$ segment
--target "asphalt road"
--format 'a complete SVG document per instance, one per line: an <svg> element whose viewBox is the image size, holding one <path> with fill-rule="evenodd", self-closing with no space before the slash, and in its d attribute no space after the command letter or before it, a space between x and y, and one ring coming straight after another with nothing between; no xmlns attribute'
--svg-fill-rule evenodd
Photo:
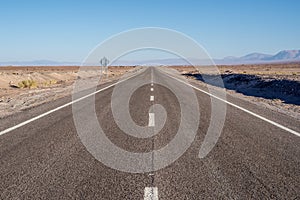
<svg viewBox="0 0 300 200"><path fill-rule="evenodd" d="M227 105L226 117L222 133L215 146L205 158L198 158L199 150L207 132L211 118L212 97L200 91L190 88L194 92L200 116L198 120L196 135L191 144L181 156L168 166L153 172L146 170L142 173L130 173L110 167L97 160L85 147L77 133L74 120L74 115L84 116L80 122L84 130L98 132L95 123L100 125L107 138L116 146L133 154L156 151L167 146L176 136L184 115L181 111L181 106L192 109L193 100L191 96L186 95L182 105L171 88L184 94L189 86L171 77L162 70L154 68L148 68L138 74L120 83L123 89L138 83L148 82L135 90L130 97L128 105L116 94L117 111L123 112L122 109L128 107L131 118L138 128L146 128L156 134L147 138L140 138L129 135L119 127L117 123L123 123L130 130L130 120L126 121L115 120L111 102L115 85L73 104L78 106L72 109L72 105L66 106L22 126L0 135L0 199L300 199L300 137L231 105ZM228 95L226 100L280 125L299 133L300 129L299 121L293 118L236 98ZM0 130L4 130L72 101L72 97L66 97L17 114L1 120ZM103 148L106 156L116 157L116 153ZM166 116L158 116L158 111L162 108L154 104L160 104L164 109ZM148 164L155 168L156 153L151 153L153 161ZM132 159L132 165L138 168L144 164ZM123 162L121 157L112 163L117 165ZM99 90L115 83L113 82L98 87ZM187 124L184 130L188 132L193 124ZM158 158L168 160L168 156ZM144 137L147 130L139 136ZM93 91L85 91L85 95ZM93 120L96 115L97 123ZM163 123L163 127L156 127ZM206 91L208 89L197 87ZM169 152L171 157L173 152Z"/></svg>

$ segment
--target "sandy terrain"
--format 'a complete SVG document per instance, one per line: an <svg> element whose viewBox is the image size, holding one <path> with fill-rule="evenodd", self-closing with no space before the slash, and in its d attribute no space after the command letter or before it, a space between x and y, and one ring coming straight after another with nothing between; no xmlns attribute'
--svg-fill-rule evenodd
<svg viewBox="0 0 300 200"><path fill-rule="evenodd" d="M229 94L264 106L295 117L300 119L300 63L288 64L249 65L225 66L218 66L220 72L224 82L224 85ZM61 67L0 67L0 118L4 117L31 107L53 100L66 96L71 94L74 81L79 78L88 81L95 77L98 72L92 67L78 73L79 67ZM178 70L180 73L199 84L205 85L201 75L194 67L186 66L173 66L172 68ZM138 70L137 68L131 67L109 67L108 78L101 80L104 82L118 78L130 70ZM218 88L219 86L214 84L216 73L209 67L202 67L202 74L206 74L206 81ZM30 88L20 88L19 82L30 80L34 81L34 85Z"/></svg>
<svg viewBox="0 0 300 200"><path fill-rule="evenodd" d="M31 107L69 95L72 93L73 85L74 81L79 78L87 81L99 75L99 71L94 67L86 67L84 71L79 71L79 67L72 67L68 66L54 67L42 66L40 67L0 67L0 118L4 117ZM116 79L120 77L127 72L131 70L137 69L133 67L110 67L107 76L101 80L102 83ZM28 87L24 86L28 83Z"/></svg>
<svg viewBox="0 0 300 200"><path fill-rule="evenodd" d="M229 95L233 95L238 97L264 106L282 113L284 113L294 117L300 120L300 63L288 63L286 64L274 64L252 65L219 66L218 67L226 89ZM174 66L169 68L175 69L188 78L191 79L199 84L205 85L203 78L195 68L190 66ZM222 87L214 82L217 76L215 71L212 71L210 67L201 67L202 72L200 73L205 75L205 82L217 88Z"/></svg>

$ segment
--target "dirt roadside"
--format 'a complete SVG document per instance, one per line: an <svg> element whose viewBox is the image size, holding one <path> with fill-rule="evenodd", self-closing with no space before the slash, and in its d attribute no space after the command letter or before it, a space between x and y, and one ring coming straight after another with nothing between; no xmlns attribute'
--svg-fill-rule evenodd
<svg viewBox="0 0 300 200"><path fill-rule="evenodd" d="M99 75L98 68L92 67L88 67L83 70L76 66L71 67L67 66L53 67L45 66L39 67L0 67L0 118L3 118L26 109L51 101L67 96L72 94L74 82L78 79L89 81ZM132 66L124 67L112 66L114 67L109 67L108 74L104 73L103 79L101 79L101 83L103 83L119 79L123 75L132 71L138 70L141 68Z"/></svg>
<svg viewBox="0 0 300 200"><path fill-rule="evenodd" d="M173 66L168 68L177 70L182 75L194 82L203 86L207 83L217 89L221 87L225 87L228 94L251 102L288 115L300 120L300 63L288 63L284 64L275 64L253 65L218 66L219 74L210 70L210 67L201 67L202 72L200 72L192 66ZM214 79L221 76L224 84L224 86L216 85Z"/></svg>

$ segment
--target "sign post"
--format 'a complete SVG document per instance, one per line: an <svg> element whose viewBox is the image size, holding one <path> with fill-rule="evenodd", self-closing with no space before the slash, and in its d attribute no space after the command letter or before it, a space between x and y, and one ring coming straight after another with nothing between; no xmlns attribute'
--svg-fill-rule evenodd
<svg viewBox="0 0 300 200"><path fill-rule="evenodd" d="M106 79L108 76L108 68L109 60L105 57L104 57L100 60L101 68L101 73L103 76L105 72L106 75Z"/></svg>

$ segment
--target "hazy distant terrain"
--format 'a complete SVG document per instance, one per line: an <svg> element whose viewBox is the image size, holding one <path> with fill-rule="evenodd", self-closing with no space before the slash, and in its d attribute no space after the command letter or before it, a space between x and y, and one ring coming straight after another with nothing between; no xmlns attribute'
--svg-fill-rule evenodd
<svg viewBox="0 0 300 200"><path fill-rule="evenodd" d="M253 53L240 57L227 57L223 59L215 61L226 64L226 62L231 63L229 62L238 63L246 63L244 62L251 63L256 63L273 62L296 61L300 61L300 50L283 50L274 55L265 54L259 53Z"/></svg>
<svg viewBox="0 0 300 200"><path fill-rule="evenodd" d="M295 62L300 61L300 50L283 50L274 55L259 53L251 53L241 57L232 56L228 56L222 59L218 59L214 58L212 59L215 63L220 65L245 64L253 64L270 63L291 62ZM136 60L116 60L112 65L116 66L120 66L120 65L124 66L143 65L180 65L197 64L201 65L202 64L211 64L211 60L192 58L188 59L193 63L188 63L188 61L184 59L180 58L167 58L163 59L141 60L140 61ZM65 62L61 61L41 60L37 60L33 61L20 61L0 62L0 66L76 66L80 65L80 62ZM90 65L99 65L99 63L94 63Z"/></svg>

